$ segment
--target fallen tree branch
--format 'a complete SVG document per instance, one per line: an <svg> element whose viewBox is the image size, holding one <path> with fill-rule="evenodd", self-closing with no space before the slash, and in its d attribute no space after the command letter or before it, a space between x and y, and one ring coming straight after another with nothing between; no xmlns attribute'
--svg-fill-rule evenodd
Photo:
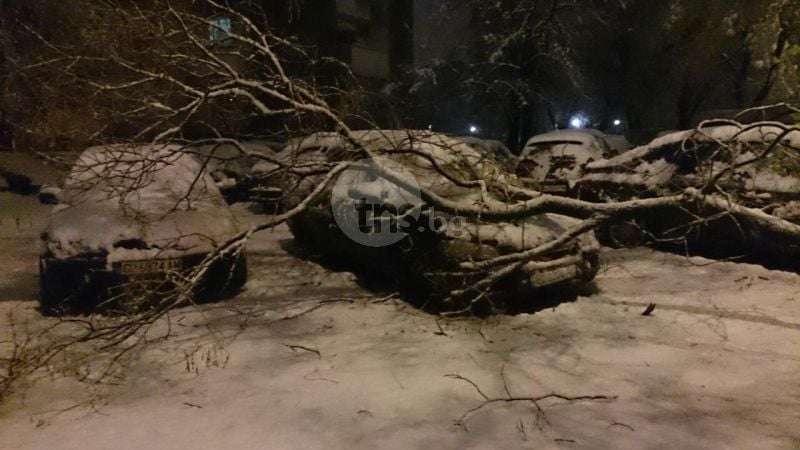
<svg viewBox="0 0 800 450"><path fill-rule="evenodd" d="M321 359L321 354L319 350L309 347L301 345L293 344L281 344L290 349L293 351L296 351L301 350L313 353L317 355L318 359Z"/></svg>
<svg viewBox="0 0 800 450"><path fill-rule="evenodd" d="M485 407L500 403L515 403L519 402L533 404L540 412L544 412L538 402L548 399L555 399L562 400L569 403L583 401L613 401L617 399L617 396L601 395L587 395L569 396L556 393L551 393L538 396L524 397L491 398L483 402L477 406L469 410L456 419L454 425L463 428L468 431L466 422L475 414Z"/></svg>
<svg viewBox="0 0 800 450"><path fill-rule="evenodd" d="M562 400L569 403L581 401L612 401L617 399L617 396L603 395L587 395L569 396L553 392L537 396L512 396L506 382L504 372L505 366L500 371L506 397L491 398L486 395L475 382L458 374L446 374L445 377L451 378L463 381L471 385L484 400L483 402L467 411L454 421L454 426L462 428L468 432L467 422L472 416L484 408L495 404L504 403L517 403L519 402L532 404L537 409L537 415L543 417L546 422L547 418L539 402L548 399L553 399Z"/></svg>

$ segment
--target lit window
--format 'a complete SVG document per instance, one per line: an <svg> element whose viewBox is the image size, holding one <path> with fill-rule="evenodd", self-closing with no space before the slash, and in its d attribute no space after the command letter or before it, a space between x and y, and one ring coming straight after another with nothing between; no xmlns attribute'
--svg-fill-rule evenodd
<svg viewBox="0 0 800 450"><path fill-rule="evenodd" d="M209 26L209 32L210 34L209 39L212 41L221 41L227 39L231 30L231 19L226 17L219 17L212 20Z"/></svg>

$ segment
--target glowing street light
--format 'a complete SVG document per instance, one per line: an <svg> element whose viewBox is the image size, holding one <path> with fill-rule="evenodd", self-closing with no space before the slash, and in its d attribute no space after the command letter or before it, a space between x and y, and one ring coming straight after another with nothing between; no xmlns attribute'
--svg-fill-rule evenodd
<svg viewBox="0 0 800 450"><path fill-rule="evenodd" d="M622 122L620 119L616 119L613 121L613 125L618 127L619 126L623 123Z"/></svg>
<svg viewBox="0 0 800 450"><path fill-rule="evenodd" d="M473 125L471 125L470 124L469 129L470 134L477 134L479 130L477 126Z"/></svg>
<svg viewBox="0 0 800 450"><path fill-rule="evenodd" d="M572 116L569 122L571 128L579 129L585 127L588 123L588 118L582 114L577 114Z"/></svg>

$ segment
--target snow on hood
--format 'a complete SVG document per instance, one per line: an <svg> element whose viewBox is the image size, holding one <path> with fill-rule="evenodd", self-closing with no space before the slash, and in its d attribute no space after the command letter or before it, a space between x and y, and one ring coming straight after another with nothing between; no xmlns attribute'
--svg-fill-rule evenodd
<svg viewBox="0 0 800 450"><path fill-rule="evenodd" d="M85 254L107 254L110 262L149 255L178 256L189 253L204 253L236 234L238 230L235 220L214 182L195 158L183 152L179 145L114 145L88 148L79 158L65 182L62 201L54 210L43 237L47 251L57 258L67 258ZM120 246L120 241L138 242L137 244Z"/></svg>

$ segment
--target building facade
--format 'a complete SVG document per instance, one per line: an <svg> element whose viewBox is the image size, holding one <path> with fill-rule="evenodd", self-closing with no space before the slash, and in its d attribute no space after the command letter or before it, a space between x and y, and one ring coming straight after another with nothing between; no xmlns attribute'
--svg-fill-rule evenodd
<svg viewBox="0 0 800 450"><path fill-rule="evenodd" d="M318 0L304 4L297 31L318 48L322 56L333 57L348 64L355 75L365 78L379 80L390 80L400 67L413 64L414 32L414 0Z"/></svg>

